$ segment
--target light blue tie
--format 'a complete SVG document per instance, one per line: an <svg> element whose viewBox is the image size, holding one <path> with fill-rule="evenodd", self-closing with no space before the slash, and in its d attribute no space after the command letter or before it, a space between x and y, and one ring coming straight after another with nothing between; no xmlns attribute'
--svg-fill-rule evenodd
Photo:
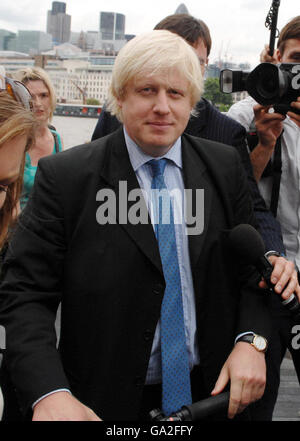
<svg viewBox="0 0 300 441"><path fill-rule="evenodd" d="M178 410L184 405L192 404L189 366L184 326L183 309L180 276L177 253L173 211L169 194L159 197L159 193L166 193L167 189L165 184L163 175L167 160L161 159L159 160L152 160L147 163L151 166L153 176L152 183L152 199L154 206L154 210L155 228L166 285L161 311L161 343L162 365L162 410L168 416L173 412Z"/></svg>

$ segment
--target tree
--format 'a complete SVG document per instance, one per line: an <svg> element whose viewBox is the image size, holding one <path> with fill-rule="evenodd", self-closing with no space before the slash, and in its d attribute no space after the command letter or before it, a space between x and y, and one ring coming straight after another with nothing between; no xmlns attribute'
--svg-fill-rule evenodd
<svg viewBox="0 0 300 441"><path fill-rule="evenodd" d="M220 90L219 79L217 78L209 78L205 81L204 88L204 92L203 97L212 102L212 104L217 106L218 107L222 105L222 111L226 111L233 103L231 94L226 94L221 92Z"/></svg>
<svg viewBox="0 0 300 441"><path fill-rule="evenodd" d="M96 98L89 98L86 100L86 104L91 105L100 105L99 99L98 101Z"/></svg>

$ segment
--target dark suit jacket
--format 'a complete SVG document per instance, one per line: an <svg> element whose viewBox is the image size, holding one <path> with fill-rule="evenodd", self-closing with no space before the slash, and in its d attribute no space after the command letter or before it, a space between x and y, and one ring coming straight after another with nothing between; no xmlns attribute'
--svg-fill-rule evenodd
<svg viewBox="0 0 300 441"><path fill-rule="evenodd" d="M185 132L191 135L219 142L233 146L237 149L240 155L247 175L249 188L253 199L255 215L257 219L259 230L265 242L266 250L275 250L281 253L285 253L282 237L280 225L266 206L265 202L260 193L254 177L246 143L246 133L244 127L234 120L223 114L207 100L203 98L196 105L197 115L191 117L187 126ZM111 133L120 127L120 122L106 110L104 106L92 136L92 140L98 139Z"/></svg>
<svg viewBox="0 0 300 441"><path fill-rule="evenodd" d="M128 181L128 191L139 186L130 162L122 130L118 130L111 135L91 143L40 160L33 192L10 244L3 268L3 280L0 289L0 323L7 327L7 362L23 408L27 408L37 399L47 392L64 387L70 387L74 395L91 408L105 420L131 420L137 417L154 334L159 317L165 285L158 248L152 225L111 224L99 225L96 220L96 212L99 206L95 196L100 189L109 188L116 192L118 204L118 181ZM253 211L240 159L234 148L184 135L182 141L184 180L186 188L193 189L203 188L205 193L204 233L189 237L189 246L196 301L198 340L201 362L209 391L213 387L222 366L233 347L234 339L238 333L250 330L269 337L269 316L256 280L250 268L241 266L234 258L228 245L226 232L235 225L241 223L254 223ZM57 307L62 301L61 336L58 353L55 347L56 339L53 325Z"/></svg>

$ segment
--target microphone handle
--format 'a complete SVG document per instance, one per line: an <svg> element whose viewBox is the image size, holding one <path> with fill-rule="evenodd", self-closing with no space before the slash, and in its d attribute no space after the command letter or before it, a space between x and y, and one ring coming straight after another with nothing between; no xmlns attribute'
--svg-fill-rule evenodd
<svg viewBox="0 0 300 441"><path fill-rule="evenodd" d="M264 279L270 290L274 292L277 296L278 294L275 292L274 287L275 286L271 281L271 275L273 271L273 266L265 256L263 256L257 261L255 265L257 269L260 274ZM295 319L300 318L300 306L297 295L293 293L289 298L285 300L280 296L280 300L285 307L289 309Z"/></svg>
<svg viewBox="0 0 300 441"><path fill-rule="evenodd" d="M195 421L203 419L216 413L222 411L226 410L229 404L230 392L224 392L214 396L208 398L192 404L193 405L185 406L181 409L188 411L190 415L190 421Z"/></svg>

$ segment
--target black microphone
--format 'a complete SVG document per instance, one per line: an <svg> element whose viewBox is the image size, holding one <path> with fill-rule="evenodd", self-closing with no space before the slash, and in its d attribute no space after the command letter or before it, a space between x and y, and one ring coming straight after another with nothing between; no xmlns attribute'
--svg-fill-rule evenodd
<svg viewBox="0 0 300 441"><path fill-rule="evenodd" d="M277 296L279 295L274 290L274 284L270 281L273 270L273 266L265 256L265 246L262 238L255 228L248 224L240 224L232 229L229 234L230 246L245 263L255 266L258 271L265 281L270 290L273 291ZM290 310L294 318L300 318L300 305L296 294L293 293L289 298L285 300L280 296L280 299L283 305Z"/></svg>

